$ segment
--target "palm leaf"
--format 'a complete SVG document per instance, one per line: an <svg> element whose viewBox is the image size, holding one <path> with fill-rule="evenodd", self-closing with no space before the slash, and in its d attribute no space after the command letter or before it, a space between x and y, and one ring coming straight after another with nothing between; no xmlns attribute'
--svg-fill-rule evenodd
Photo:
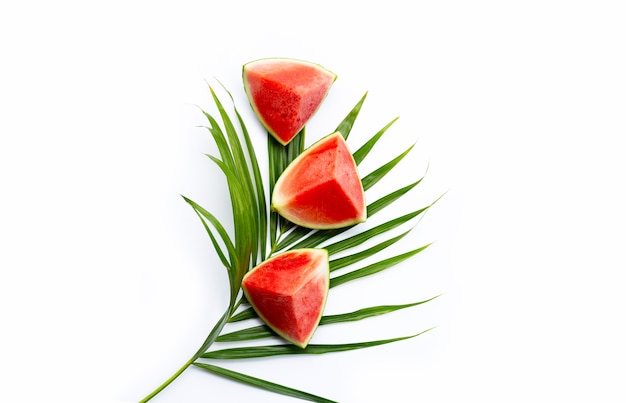
<svg viewBox="0 0 626 403"><path fill-rule="evenodd" d="M421 247L387 259L372 264L357 270L355 270L337 277L331 278L330 283L330 287L332 288L338 285L360 278L372 275L394 266L426 249L426 248L432 244L428 244Z"/></svg>
<svg viewBox="0 0 626 403"><path fill-rule="evenodd" d="M411 303L394 305L384 305L365 308L352 312L348 313L323 316L320 323L321 325L332 324L356 321L393 312L404 309L424 304L433 300L439 297L439 294L437 296L421 301Z"/></svg>
<svg viewBox="0 0 626 403"><path fill-rule="evenodd" d="M250 307L248 307L233 315L228 321L232 323L254 318L258 317L255 311Z"/></svg>
<svg viewBox="0 0 626 403"><path fill-rule="evenodd" d="M235 164L234 157L231 152L228 143L224 134L219 124L215 118L210 114L205 111L202 111L204 115L209 122L210 126L207 127L212 136L215 143L222 159L229 167L234 168Z"/></svg>
<svg viewBox="0 0 626 403"><path fill-rule="evenodd" d="M305 134L305 128L303 128L292 140L287 146L284 146L277 141L268 133L269 182L269 196L271 199L275 184L279 177L289 164L301 153L304 148ZM295 225L286 220L272 210L270 211L269 236L270 242L272 246L271 253L277 250L276 245L278 238L291 228L295 227Z"/></svg>
<svg viewBox="0 0 626 403"><path fill-rule="evenodd" d="M270 345L246 347L240 347L211 351L205 353L199 358L210 359L244 359L268 357L283 355L306 354L322 354L348 351L373 347L409 339L423 334L432 329L432 328L416 334L402 337L363 342L338 344L309 344L305 349L291 344Z"/></svg>
<svg viewBox="0 0 626 403"><path fill-rule="evenodd" d="M192 207L200 219L205 229L208 234L213 245L213 248L216 252L220 260L223 265L228 271L230 276L232 272L232 263L223 251L220 245L213 232L207 223L207 220L201 212L192 205ZM188 199L184 198L189 204L196 204ZM214 218L211 214L205 211L209 215Z"/></svg>
<svg viewBox="0 0 626 403"><path fill-rule="evenodd" d="M304 400L322 403L337 403L331 400L295 389L237 372L220 367L205 363L195 362L194 365L205 370L232 380L246 384L278 394L284 395Z"/></svg>
<svg viewBox="0 0 626 403"><path fill-rule="evenodd" d="M389 221L345 239L329 245L325 246L329 254L332 255L354 247L360 246L361 245L368 240L376 236L380 235L405 223L427 210L431 206L427 206Z"/></svg>
<svg viewBox="0 0 626 403"><path fill-rule="evenodd" d="M347 139L358 116L367 95L366 92L335 130L341 133L345 139ZM276 246L275 251L283 250L299 240L315 232L314 230L294 225L292 225L293 230L281 241ZM357 151L353 156L357 165L361 162L388 128L398 119L396 118L373 136L370 140ZM276 166L270 160L270 172L282 171L287 166L283 166L282 169ZM300 140L300 153L303 149L302 140ZM269 149L270 152L275 152L275 146ZM273 188L273 184L270 188L270 195ZM276 240L276 237L271 238Z"/></svg>
<svg viewBox="0 0 626 403"><path fill-rule="evenodd" d="M353 228L353 226L342 228L329 230L319 231L297 226L278 244L276 250L280 251L289 247L290 249L315 247ZM420 183L422 179L420 179L415 182L393 192L383 197L367 206L367 215L368 219L385 207L397 200ZM293 244L299 240L301 241L297 244Z"/></svg>
<svg viewBox="0 0 626 403"><path fill-rule="evenodd" d="M356 270L334 277L330 278L330 288L343 284L347 282L375 274L392 267L414 256L432 244L428 244L412 250L377 262ZM247 308L231 318L229 322L235 322L256 317L258 317L252 308ZM347 266L347 264L343 264L335 263L334 267L331 266L331 271ZM362 260L361 255L357 255L351 264L357 261Z"/></svg>
<svg viewBox="0 0 626 403"><path fill-rule="evenodd" d="M293 230L281 241L276 246L275 250L278 251L291 247L292 249L299 248L314 247L310 246L321 243L317 238L313 238L300 244L293 246L294 243L313 234L317 233L326 240L348 230L350 228L343 228L336 230L317 231L302 227L293 225ZM368 190L377 182L383 178L410 151L413 146L400 155L370 174L362 180L364 189ZM353 154L353 156L357 165L364 159L371 150L375 144L385 132L398 118L396 118L379 131L363 146ZM358 103L338 127L349 132L361 108L361 104L365 99L365 94ZM370 209L368 207L368 218ZM398 195L400 197L403 193Z"/></svg>
<svg viewBox="0 0 626 403"><path fill-rule="evenodd" d="M258 160L248 131L244 122L239 112L235 106L235 103L231 93L222 86L226 91L230 98L233 105L233 109L239 123L246 146L247 155L250 161L250 167L254 179L255 201L259 201L256 206L257 220L259 226L258 231L259 235L259 246L262 260L266 259L267 247L267 236L264 236L267 232L268 221L267 216L267 203L265 195L261 172L258 164Z"/></svg>
<svg viewBox="0 0 626 403"><path fill-rule="evenodd" d="M398 120L398 116L386 125L380 130L362 146L355 152L353 153L353 157L357 165L358 165L362 162L385 132Z"/></svg>
<svg viewBox="0 0 626 403"><path fill-rule="evenodd" d="M439 297L436 296L426 300L412 303L396 305L384 305L365 308L352 312L341 314L322 316L319 325L333 324L356 321L376 316L423 304ZM277 334L266 325L260 325L223 334L215 340L221 342L236 342L275 336Z"/></svg>
<svg viewBox="0 0 626 403"><path fill-rule="evenodd" d="M367 206L367 210L368 218L371 217L378 212L400 198L416 186L422 181L422 177L420 179L410 184L390 193Z"/></svg>
<svg viewBox="0 0 626 403"><path fill-rule="evenodd" d="M283 146L268 133L267 138L267 147L269 172L268 189L270 199L274 189L275 184L284 168L284 159ZM281 218L276 212L270 210L269 217L269 241L272 246L272 251L278 238L278 229Z"/></svg>
<svg viewBox="0 0 626 403"><path fill-rule="evenodd" d="M277 180L290 163L302 153L305 143L305 128L285 147L268 135L267 144L268 166L267 186L265 186L251 139L231 93L224 89L232 102L232 112L227 111L214 90L209 86L212 100L218 113L215 117L206 111L202 111L208 122L207 128L217 147L219 157L208 155L224 175L230 197L233 227L231 235L214 215L189 198L183 197L200 219L221 262L228 271L230 287L230 301L227 309L198 350L179 370L141 402L147 402L180 375L188 366L193 365L220 376L279 394L310 401L333 402L325 398L244 374L198 361L200 359L237 359L299 354L322 354L362 349L405 340L415 337L429 330L408 336L354 343L332 344L310 344L304 349L288 344L237 347L211 351L214 342L237 342L276 336L266 325L254 326L229 333L222 333L228 323L257 317L242 296L241 287L242 278L249 269L280 250L310 247L326 247L330 255L344 254L330 261L330 270L335 274L337 270L345 269L343 274L331 276L330 287L376 274L407 260L427 248L428 244L356 269L351 267L390 247L410 233L411 229L390 237L391 231L419 216L433 204L386 221L370 229L360 230L358 225L332 230L311 230L298 226L279 216L268 204ZM386 314L428 302L433 299L405 304L373 306L342 314L322 316L320 325L350 322ZM362 178L363 187L366 192L388 175L412 149L414 145ZM367 206L368 219L404 196L421 182L421 178L382 197ZM398 118L395 118L377 132L352 155L357 165L363 161ZM367 95L367 91L336 128L347 139L351 132ZM372 246L361 249L366 242L376 238ZM345 238L339 238L347 231L354 232Z"/></svg>
<svg viewBox="0 0 626 403"><path fill-rule="evenodd" d="M362 180L363 188L366 190L370 189L371 187L379 181L393 169L411 150L413 147L413 145L406 150L402 153L390 161L366 176Z"/></svg>
<svg viewBox="0 0 626 403"><path fill-rule="evenodd" d="M226 136L216 119L209 113L202 111L210 124L208 128L218 148L221 159L209 156L219 167L226 177L231 203L234 232L234 237L230 235L216 217L191 199L183 196L184 200L192 207L201 220L222 262L228 270L230 291L230 301L224 314L215 324L208 336L194 355L182 365L179 369L152 392L139 402L143 403L149 401L181 375L203 353L212 345L238 306L236 298L241 291L241 281L243 276L254 262L259 250L259 237L267 235L259 233L263 227L259 225L259 209L264 208L257 199L258 195L254 188L251 172L255 172L259 168L254 166L256 159L248 155L254 167L250 168L238 138L237 131L212 88L211 93L226 132ZM209 226L209 222L216 231L224 245L227 253L222 250ZM243 131L246 132L244 124L240 121ZM260 184L258 178L254 183Z"/></svg>
<svg viewBox="0 0 626 403"><path fill-rule="evenodd" d="M334 132L340 132L346 141L349 135L356 120L367 95L367 91L353 108L344 119L337 127Z"/></svg>
<svg viewBox="0 0 626 403"><path fill-rule="evenodd" d="M206 225L206 221L210 222L214 227L217 231L225 245L229 256L236 256L235 248L227 232L223 226L215 216L199 205L190 199L184 196L182 196L185 201L191 206L201 219L212 239L216 239L211 235L209 227ZM222 251L215 242L214 242L217 252ZM230 267L235 263L231 261L225 266Z"/></svg>
<svg viewBox="0 0 626 403"><path fill-rule="evenodd" d="M269 337L274 336L278 337L274 331L270 327L266 325L258 325L249 328L245 328L220 335L216 340L218 342L236 342L245 341Z"/></svg>
<svg viewBox="0 0 626 403"><path fill-rule="evenodd" d="M367 248L359 252L329 261L330 272L332 272L349 266L374 255L392 245L407 235L411 231L409 230L399 235Z"/></svg>

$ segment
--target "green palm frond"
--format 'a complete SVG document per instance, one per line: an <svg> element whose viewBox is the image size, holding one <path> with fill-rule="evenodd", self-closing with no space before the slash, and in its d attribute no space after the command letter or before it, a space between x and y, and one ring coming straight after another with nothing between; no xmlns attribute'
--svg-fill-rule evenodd
<svg viewBox="0 0 626 403"><path fill-rule="evenodd" d="M258 196L265 193L260 177L258 163L244 124L235 107L235 112L247 147L245 151L240 141L240 136L234 124L213 89L209 87L212 97L220 115L221 125L210 113L202 111L209 123L207 128L217 146L220 157L208 156L220 169L226 178L231 204L233 234L229 234L218 218L199 204L187 197L183 196L184 200L191 206L200 219L210 238L215 251L228 273L230 293L230 300L227 308L222 317L216 323L210 333L195 354L175 373L140 402L141 403L149 401L172 382L199 358L212 345L239 305L237 298L241 293L241 281L246 272L260 261L261 256L264 252L261 248L266 245L261 238L266 238L266 226L260 222L266 215L267 208L265 197Z"/></svg>
<svg viewBox="0 0 626 403"><path fill-rule="evenodd" d="M407 304L375 306L370 307L347 313L324 316L321 319L320 326L339 323L356 321L393 312L399 310L423 304L439 297L437 296L426 300ZM274 336L278 337L266 324L252 327L235 331L221 335L215 340L218 342L235 342L270 337Z"/></svg>
<svg viewBox="0 0 626 403"><path fill-rule="evenodd" d="M247 347L239 347L208 352L202 355L201 358L212 359L242 359L257 358L284 355L311 354L322 354L348 351L378 346L409 339L416 337L433 329L428 329L414 335L363 342L336 344L310 344L304 349L292 344L267 345Z"/></svg>
<svg viewBox="0 0 626 403"><path fill-rule="evenodd" d="M196 362L194 365L212 373L226 378L253 386L274 393L314 402L323 403L336 403L335 401L328 399L292 388L240 373L210 364Z"/></svg>
<svg viewBox="0 0 626 403"><path fill-rule="evenodd" d="M313 230L296 225L283 218L270 208L269 203L276 181L289 164L304 151L305 143L305 127L286 147L267 135L267 150L268 163L267 178L263 178L249 133L230 92L223 88L232 103L232 109L228 112L214 90L209 87L217 115L202 111L208 122L207 129L217 147L218 155L208 157L220 170L226 180L231 204L232 227L224 225L220 220L197 202L183 196L201 221L220 262L228 272L230 299L227 309L198 350L177 372L141 402L146 402L166 387L191 365L217 375L275 393L316 402L333 402L326 398L210 364L210 360L248 359L282 355L321 354L369 348L410 339L427 332L429 329L407 336L361 342L334 344L309 344L305 349L289 344L263 345L214 349L215 343L253 342L257 340L271 338L282 341L268 326L259 323L257 315L245 300L241 291L242 277L253 267L279 252L297 248L326 248L330 256L331 288L385 271L413 257L427 248L430 243L381 259L375 259L384 250L388 250L410 234L415 223L435 202L370 227L359 224L344 228L328 230ZM338 324L345 326L352 322L400 311L423 304L438 297L403 304L370 306L346 313L323 316L319 325ZM412 145L361 179L366 193L386 177L414 149ZM408 194L420 184L423 178L416 178L408 184L379 198L367 206L368 219ZM357 164L362 163L398 118L394 118L352 154ZM367 96L366 92L335 129L348 140ZM243 328L229 332L224 331L235 322L242 322ZM355 267L369 259L376 261L360 267ZM232 228L231 234L225 228Z"/></svg>
<svg viewBox="0 0 626 403"><path fill-rule="evenodd" d="M340 132L347 141L349 135L362 107L367 96L367 91L338 126L335 130L336 132Z"/></svg>

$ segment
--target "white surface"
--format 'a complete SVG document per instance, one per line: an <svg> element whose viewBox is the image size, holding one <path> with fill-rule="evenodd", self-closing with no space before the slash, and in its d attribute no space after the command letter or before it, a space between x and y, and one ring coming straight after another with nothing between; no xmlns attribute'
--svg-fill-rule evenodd
<svg viewBox="0 0 626 403"><path fill-rule="evenodd" d="M196 105L212 107L205 83L219 78L232 92L258 140L264 136L249 114L240 81L241 64L259 57L292 56L321 63L339 75L324 106L309 126L310 139L333 128L366 90L370 94L350 141L357 145L398 114L401 118L385 138L389 157L417 140L416 151L403 167L420 175L429 163L427 178L406 202L419 205L449 191L395 251L435 240L436 244L405 265L331 296L328 308L338 312L371 302L400 303L445 293L440 299L401 314L318 332L318 340L362 340L413 333L435 325L437 329L410 341L368 350L317 357L226 363L229 367L346 402L413 401L624 401L625 331L623 327L625 197L623 192L626 76L624 8L619 1L441 2L319 2L296 6L291 1L258 2L180 1L167 6L157 2L9 2L0 6L0 306L2 329L0 336L0 401L137 401L168 376L194 352L226 305L226 279L198 220L178 194L191 197L221 216L228 213L218 172L202 154L214 151L209 135L195 126L203 122ZM154 402L291 401L190 369Z"/></svg>

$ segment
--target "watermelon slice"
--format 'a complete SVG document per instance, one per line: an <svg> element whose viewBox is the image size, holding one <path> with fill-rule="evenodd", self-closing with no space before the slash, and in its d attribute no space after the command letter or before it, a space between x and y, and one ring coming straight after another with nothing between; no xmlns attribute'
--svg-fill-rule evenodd
<svg viewBox="0 0 626 403"><path fill-rule="evenodd" d="M344 227L365 221L367 215L364 192L354 159L343 137L338 131L322 139L305 150L286 168L277 181L272 196L272 208L285 218L298 225L314 229L330 229Z"/></svg>
<svg viewBox="0 0 626 403"><path fill-rule="evenodd" d="M249 62L243 66L243 78L244 88L254 111L263 125L273 137L283 145L287 145L304 126L317 110L327 94L336 77L334 73L316 64L300 60L280 58L270 58Z"/></svg>
<svg viewBox="0 0 626 403"><path fill-rule="evenodd" d="M279 254L267 260L251 270L243 277L242 287L246 297L261 319L280 336L297 346L305 348L310 340L318 325L326 303L329 287L329 267L328 254L325 249L296 249Z"/></svg>

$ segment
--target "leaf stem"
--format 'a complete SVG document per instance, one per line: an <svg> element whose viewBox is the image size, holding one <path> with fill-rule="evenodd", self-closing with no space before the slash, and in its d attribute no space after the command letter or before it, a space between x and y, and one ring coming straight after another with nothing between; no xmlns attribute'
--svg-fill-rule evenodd
<svg viewBox="0 0 626 403"><path fill-rule="evenodd" d="M194 357L189 360L177 371L169 378L162 384L139 402L140 403L144 403L149 401L164 389L171 383L179 376L195 361L196 357Z"/></svg>
<svg viewBox="0 0 626 403"><path fill-rule="evenodd" d="M203 354L205 353L219 335L236 308L233 300L226 311L220 319L214 326L207 338L195 354L186 362L171 376L157 388L141 400L138 403L146 403L158 394L176 379L188 368Z"/></svg>
<svg viewBox="0 0 626 403"><path fill-rule="evenodd" d="M271 245L271 249L268 257L271 257L278 250L278 246L282 237L286 234L287 231L285 229L283 225L279 225L279 233L276 238L272 243Z"/></svg>

